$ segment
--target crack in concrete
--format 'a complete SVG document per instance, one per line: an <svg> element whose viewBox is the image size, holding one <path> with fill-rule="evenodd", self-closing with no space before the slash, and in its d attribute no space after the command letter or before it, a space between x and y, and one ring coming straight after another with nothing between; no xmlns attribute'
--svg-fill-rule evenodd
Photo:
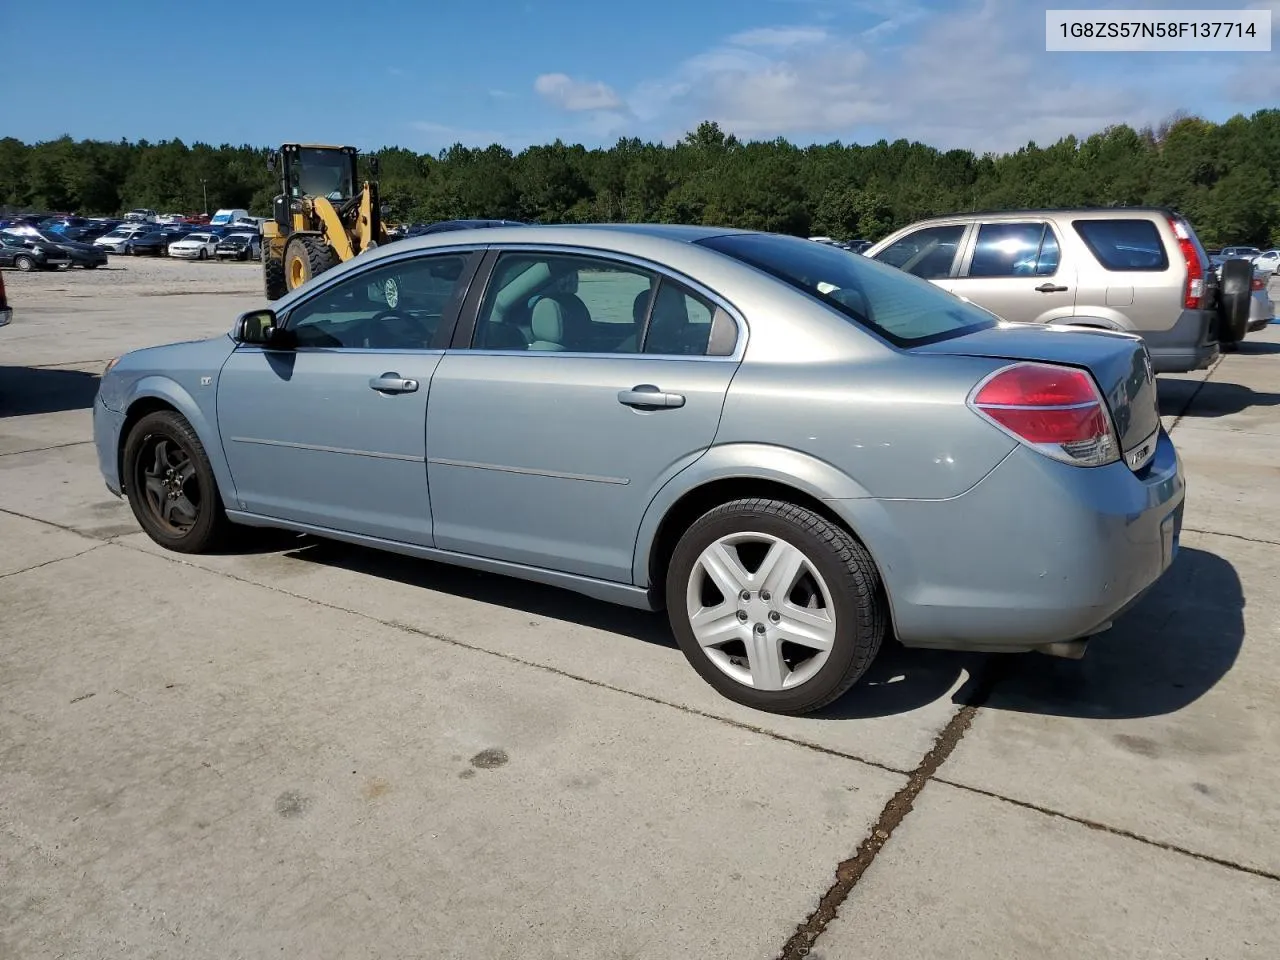
<svg viewBox="0 0 1280 960"><path fill-rule="evenodd" d="M1280 546L1280 541L1251 537L1239 534L1193 528L1184 526L1182 532L1193 533L1200 535L1215 536L1229 538L1257 544Z"/></svg>
<svg viewBox="0 0 1280 960"><path fill-rule="evenodd" d="M47 446L28 449L8 451L0 453L0 457L9 456L14 456L47 451L88 444L92 444L94 440L83 440L81 441L74 441Z"/></svg>
<svg viewBox="0 0 1280 960"><path fill-rule="evenodd" d="M1048 816L1069 821L1097 831L1132 840L1170 852L1183 855L1194 859L1265 879L1280 882L1280 874L1217 857L1142 835L1132 831L1048 808L1029 802L1016 799L997 793L935 776L936 781L961 790L1003 802Z"/></svg>
<svg viewBox="0 0 1280 960"><path fill-rule="evenodd" d="M17 576L55 564L80 557L109 545L109 541L99 541L86 549L67 556L54 558L22 569L0 574L0 580Z"/></svg>
<svg viewBox="0 0 1280 960"><path fill-rule="evenodd" d="M1003 661L990 662L980 677L974 699L958 711L938 734L933 745L910 774L908 781L886 804L864 840L853 855L837 865L835 880L820 900L817 908L797 928L778 954L778 960L799 960L808 956L815 942L838 915L841 907L874 860L912 809L917 798L950 756L969 728L978 710L988 698L1002 670Z"/></svg>

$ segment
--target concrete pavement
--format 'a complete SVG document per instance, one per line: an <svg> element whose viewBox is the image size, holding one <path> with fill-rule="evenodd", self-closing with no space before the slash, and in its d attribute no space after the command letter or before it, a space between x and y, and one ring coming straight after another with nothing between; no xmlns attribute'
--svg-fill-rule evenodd
<svg viewBox="0 0 1280 960"><path fill-rule="evenodd" d="M886 650L863 683L821 717L797 719L754 713L718 698L683 661L660 620L532 585L290 535L263 534L237 554L185 558L156 549L97 476L88 411L102 362L121 349L221 332L255 297L257 273L237 265L126 262L118 271L6 277L16 321L0 338L0 957L256 957L265 955L474 957L827 957L1274 957L1280 955L1280 816L1273 798L1280 790L1280 604L1272 593L1280 558L1280 326L1255 335L1208 373L1161 380L1162 406L1190 478L1183 551L1168 577L1080 662Z"/></svg>

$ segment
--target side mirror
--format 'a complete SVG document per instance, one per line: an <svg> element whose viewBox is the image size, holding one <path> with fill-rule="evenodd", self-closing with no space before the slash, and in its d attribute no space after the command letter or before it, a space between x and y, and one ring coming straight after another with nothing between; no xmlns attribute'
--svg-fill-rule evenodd
<svg viewBox="0 0 1280 960"><path fill-rule="evenodd" d="M232 337L240 343L279 349L288 349L287 332L280 329L278 325L278 318L272 309L259 309L244 313L237 319Z"/></svg>

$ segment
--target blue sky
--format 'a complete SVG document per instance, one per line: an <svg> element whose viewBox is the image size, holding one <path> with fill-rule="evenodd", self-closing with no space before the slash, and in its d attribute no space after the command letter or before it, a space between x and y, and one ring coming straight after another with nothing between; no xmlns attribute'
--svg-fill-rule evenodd
<svg viewBox="0 0 1280 960"><path fill-rule="evenodd" d="M11 88L0 109L0 134L32 141L60 136L269 144L291 140L353 143L365 150L392 144L432 153L456 141L472 145L499 142L515 149L557 138L598 146L628 135L669 142L708 118L745 138L859 142L906 137L939 146L998 151L1098 130L1112 123L1153 124L1179 108L1216 120L1280 104L1280 40L1271 53L1200 54L1145 53L1069 54L1044 52L1044 10L1068 5L1027 0L646 0L644 4L580 0L306 0L295 4L165 0L10 3L0 0L0 29ZM1270 7L1280 32L1280 0L1094 0L1075 6L1161 9ZM284 52L311 52L312 69ZM340 77L325 74L329 63L341 66Z"/></svg>

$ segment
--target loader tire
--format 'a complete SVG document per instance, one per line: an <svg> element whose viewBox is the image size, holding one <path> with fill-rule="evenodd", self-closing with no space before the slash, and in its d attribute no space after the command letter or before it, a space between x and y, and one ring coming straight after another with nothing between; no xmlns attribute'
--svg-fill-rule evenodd
<svg viewBox="0 0 1280 960"><path fill-rule="evenodd" d="M282 259L277 259L264 255L263 262L264 285L266 298L271 302L284 296L288 291L285 281L284 263Z"/></svg>
<svg viewBox="0 0 1280 960"><path fill-rule="evenodd" d="M285 285L290 290L296 289L327 270L338 264L339 260L332 248L321 237L311 235L291 238L285 248L284 263Z"/></svg>

